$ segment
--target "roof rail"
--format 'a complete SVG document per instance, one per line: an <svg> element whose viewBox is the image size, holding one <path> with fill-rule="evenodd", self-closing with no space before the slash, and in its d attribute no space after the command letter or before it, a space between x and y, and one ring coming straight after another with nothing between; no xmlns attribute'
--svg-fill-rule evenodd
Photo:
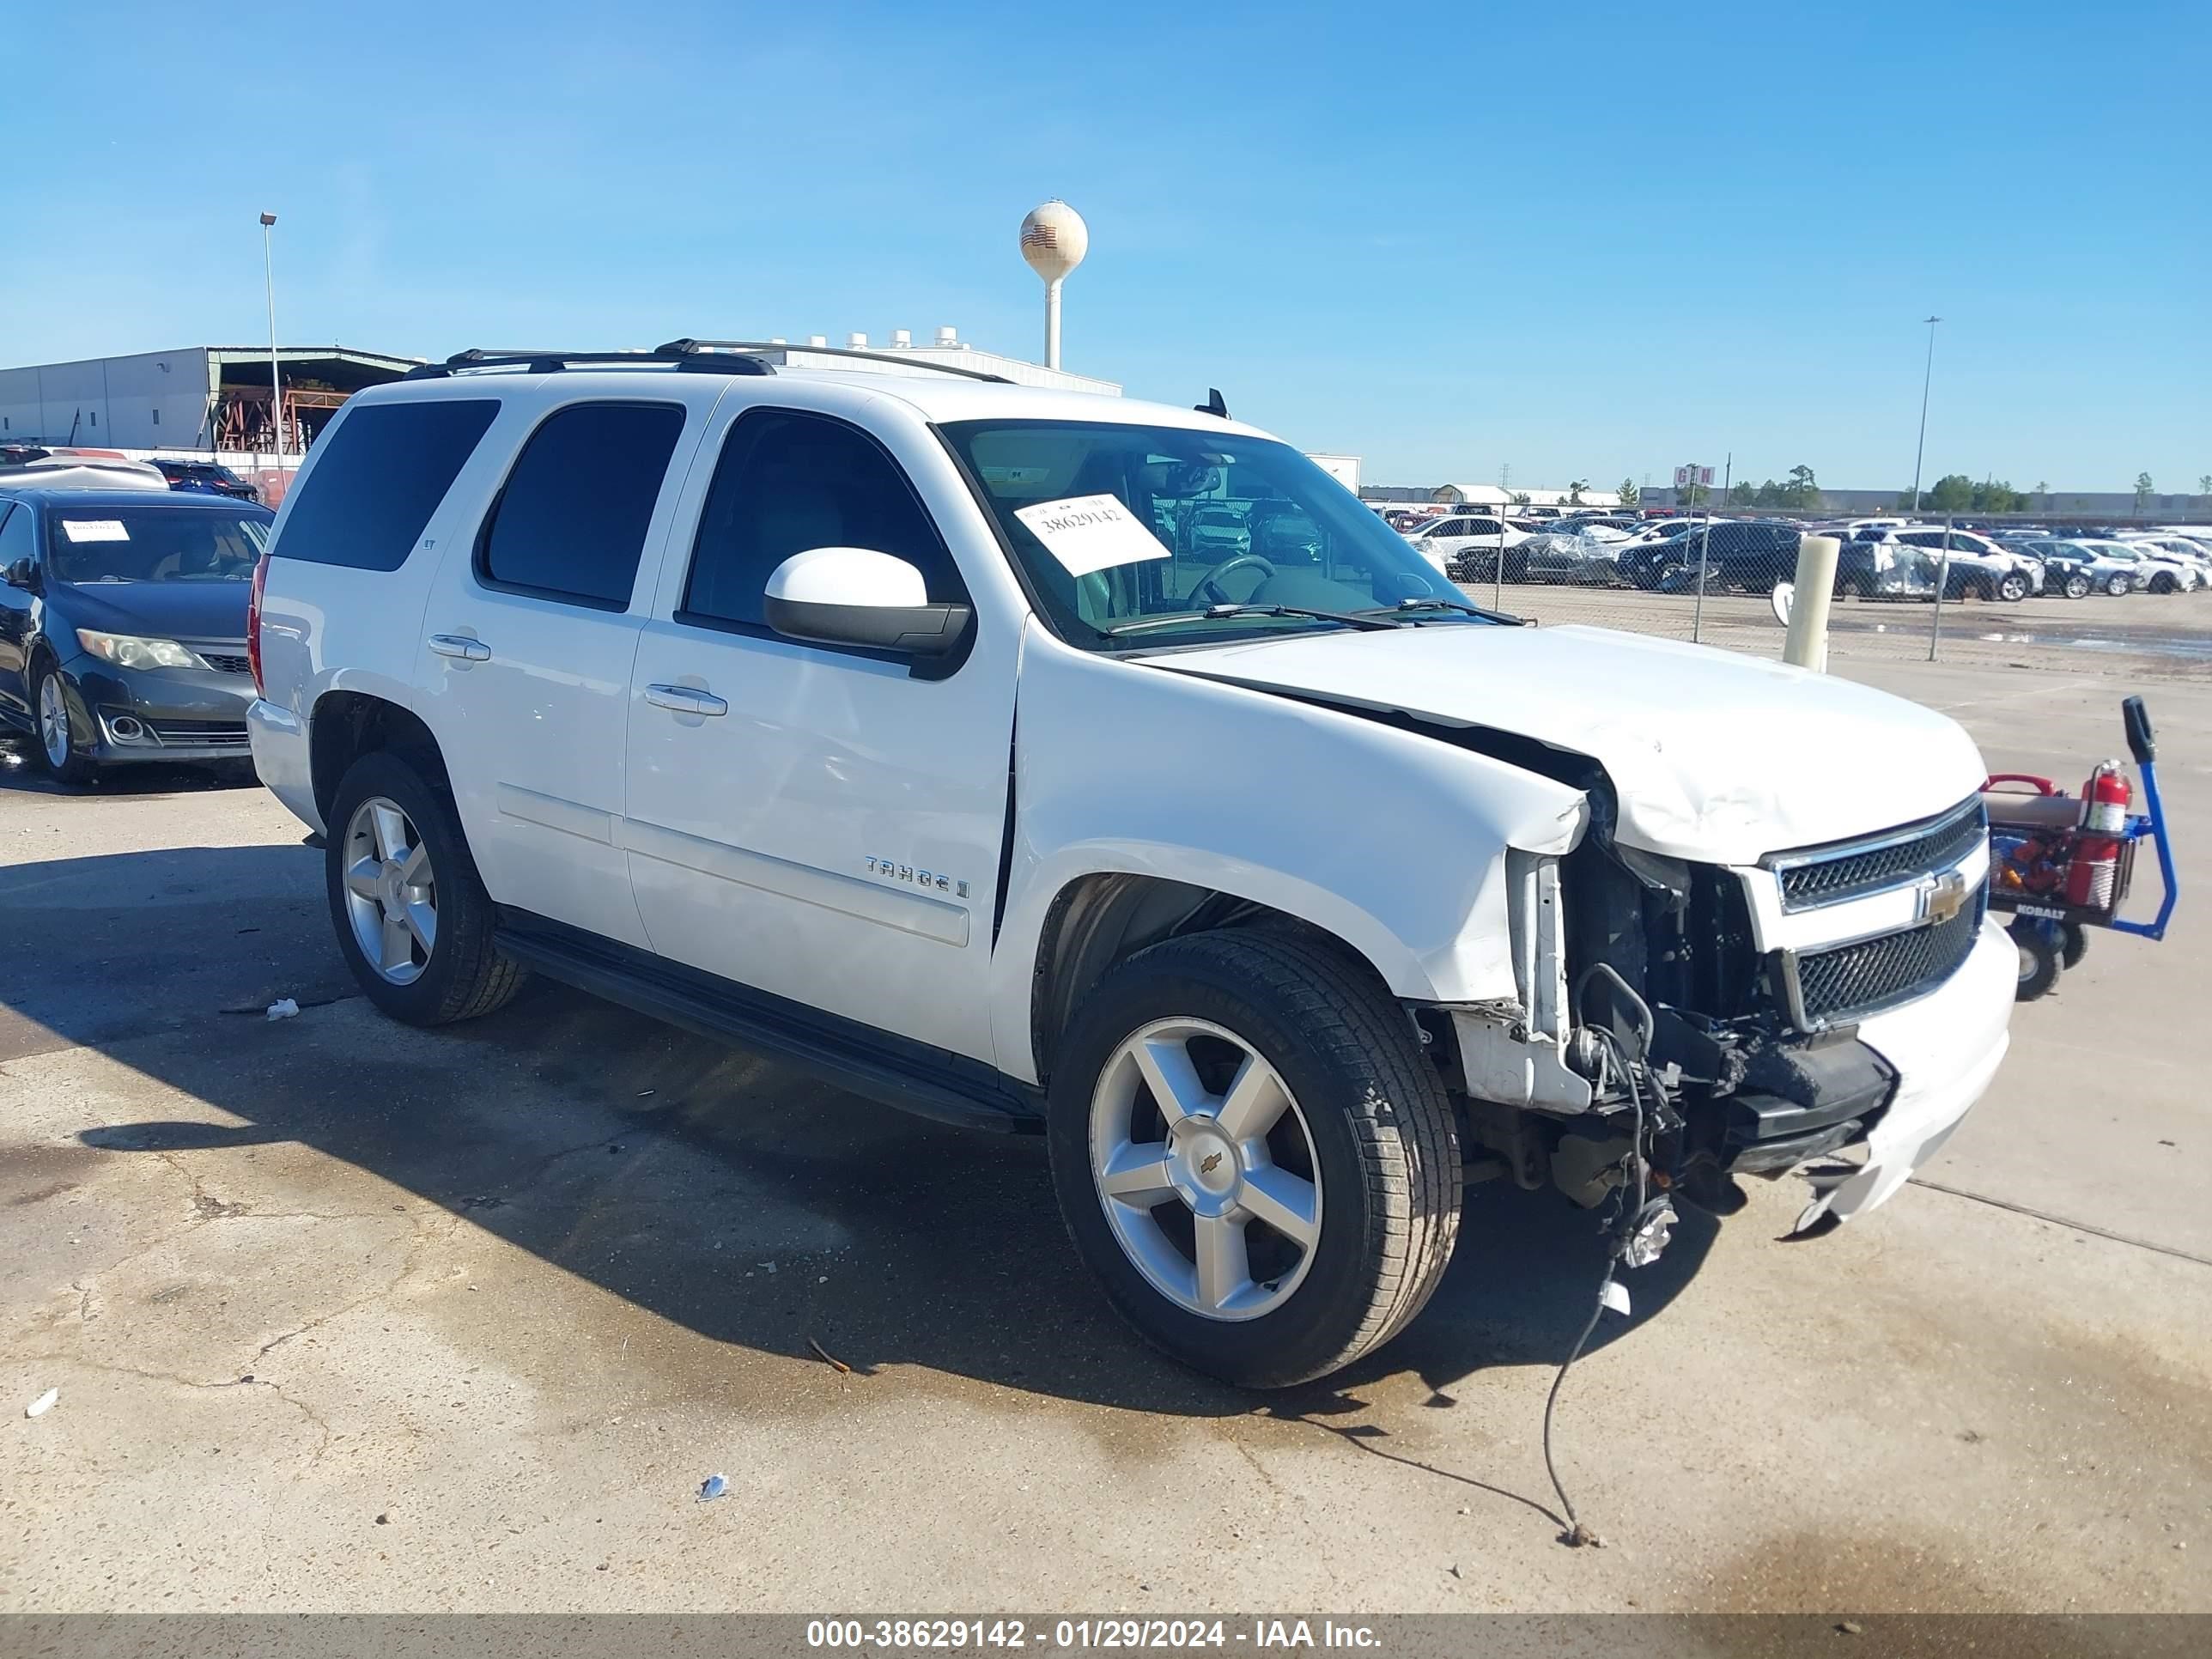
<svg viewBox="0 0 2212 1659"><path fill-rule="evenodd" d="M756 356L726 354L716 362L700 361L691 353L665 346L648 350L576 351L469 349L451 356L442 362L417 365L401 378L410 380L447 377L465 370L526 366L533 373L554 373L573 366L635 363L672 363L684 368L699 368L738 375L773 374L773 366Z"/></svg>
<svg viewBox="0 0 2212 1659"><path fill-rule="evenodd" d="M849 348L793 344L775 342L699 340L687 337L663 343L653 355L669 354L689 361L768 352L803 352L809 355L852 358L949 374L996 384L1010 384L1006 376L890 354Z"/></svg>
<svg viewBox="0 0 2212 1659"><path fill-rule="evenodd" d="M1006 377L983 371L862 349L808 345L796 346L775 342L702 340L684 337L647 349L590 351L467 349L438 363L421 364L407 371L403 380L445 378L466 370L525 366L535 373L557 372L574 365L670 363L682 369L740 375L768 375L776 372L765 354L798 351L817 356L856 359L998 384L1012 384Z"/></svg>

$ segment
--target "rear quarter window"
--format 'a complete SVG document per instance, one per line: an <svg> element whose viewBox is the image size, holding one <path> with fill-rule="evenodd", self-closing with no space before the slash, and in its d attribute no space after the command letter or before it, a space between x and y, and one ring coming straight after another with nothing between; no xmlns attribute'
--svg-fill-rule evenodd
<svg viewBox="0 0 2212 1659"><path fill-rule="evenodd" d="M442 499L499 410L498 400L438 399L365 405L350 410L323 442L293 503L273 554L286 558L380 571L396 570L406 562Z"/></svg>

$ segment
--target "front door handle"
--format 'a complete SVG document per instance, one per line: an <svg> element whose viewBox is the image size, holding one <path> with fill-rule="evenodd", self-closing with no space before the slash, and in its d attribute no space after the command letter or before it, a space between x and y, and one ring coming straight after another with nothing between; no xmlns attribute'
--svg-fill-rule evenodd
<svg viewBox="0 0 2212 1659"><path fill-rule="evenodd" d="M645 696L648 704L678 713L705 716L721 716L727 713L728 704L726 701L699 688L665 684L653 684L647 687Z"/></svg>
<svg viewBox="0 0 2212 1659"><path fill-rule="evenodd" d="M431 652L444 657L472 662L488 661L492 654L489 647L479 640L465 636L441 634L431 636L427 642Z"/></svg>

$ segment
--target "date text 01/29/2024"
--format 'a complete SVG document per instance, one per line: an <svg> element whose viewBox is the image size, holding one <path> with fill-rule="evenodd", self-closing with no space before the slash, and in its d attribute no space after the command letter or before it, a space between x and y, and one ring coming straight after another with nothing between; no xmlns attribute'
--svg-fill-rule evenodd
<svg viewBox="0 0 2212 1659"><path fill-rule="evenodd" d="M884 1620L816 1620L807 1622L806 1639L809 1648L830 1650L1181 1650L1240 1648L1253 1652L1333 1649L1373 1650L1380 1640L1370 1626L1302 1619L1255 1619L1243 1629L1220 1619L1031 1619L979 1617Z"/></svg>

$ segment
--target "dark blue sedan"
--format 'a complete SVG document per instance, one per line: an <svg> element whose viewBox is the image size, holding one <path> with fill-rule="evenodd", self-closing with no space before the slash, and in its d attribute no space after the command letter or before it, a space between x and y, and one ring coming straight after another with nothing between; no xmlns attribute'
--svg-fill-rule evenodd
<svg viewBox="0 0 2212 1659"><path fill-rule="evenodd" d="M251 579L275 515L260 506L211 494L29 489L0 495L0 726L29 732L34 756L62 781L88 783L106 766L146 762L251 762L245 714L255 694L245 641Z"/></svg>

